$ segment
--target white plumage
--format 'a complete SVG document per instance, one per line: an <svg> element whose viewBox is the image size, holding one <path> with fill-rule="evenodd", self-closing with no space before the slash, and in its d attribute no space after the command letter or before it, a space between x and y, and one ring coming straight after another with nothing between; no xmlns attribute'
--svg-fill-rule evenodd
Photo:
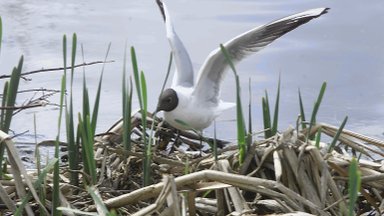
<svg viewBox="0 0 384 216"><path fill-rule="evenodd" d="M176 65L176 69L170 89L160 96L157 111L164 111L165 120L178 129L192 129L201 130L209 126L216 117L220 115L223 111L234 106L234 103L224 102L219 98L220 94L220 86L228 68L228 64L219 47L210 53L199 71L196 81L194 81L194 74L192 64L188 53L173 27L171 18L168 9L163 1L157 0L157 2L165 20L166 32L172 51ZM289 16L250 30L228 41L224 45L234 63L236 63L251 54L259 51L279 37L305 23L326 13L329 8L316 8Z"/></svg>

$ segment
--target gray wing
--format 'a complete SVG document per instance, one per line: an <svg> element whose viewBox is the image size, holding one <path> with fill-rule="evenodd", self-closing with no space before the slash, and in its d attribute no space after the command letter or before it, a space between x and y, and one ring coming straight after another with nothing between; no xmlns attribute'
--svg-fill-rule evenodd
<svg viewBox="0 0 384 216"><path fill-rule="evenodd" d="M166 34L172 50L173 58L175 62L176 66L176 70L174 75L173 80L172 86L179 85L185 87L192 87L194 83L194 76L192 64L189 55L182 42L176 33L173 27L172 22L165 3L161 0L157 0L157 3L164 19L166 28Z"/></svg>
<svg viewBox="0 0 384 216"><path fill-rule="evenodd" d="M326 13L327 13L328 8L318 8L309 10L283 18L265 25L253 29L240 35L225 43L224 46L228 52L232 61L236 63L251 54L259 51L278 38L305 23ZM217 104L219 101L220 85L226 70L228 68L228 64L219 47L210 53L200 70L195 88L193 94L203 101L209 101Z"/></svg>

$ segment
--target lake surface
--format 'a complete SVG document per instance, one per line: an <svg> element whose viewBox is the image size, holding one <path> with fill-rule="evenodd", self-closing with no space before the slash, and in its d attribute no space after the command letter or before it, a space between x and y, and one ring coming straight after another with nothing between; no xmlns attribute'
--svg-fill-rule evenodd
<svg viewBox="0 0 384 216"><path fill-rule="evenodd" d="M329 13L302 26L274 42L268 47L237 65L241 81L244 107L248 102L248 82L251 77L253 108L253 127L256 132L262 128L261 99L266 89L269 94L270 104L274 104L279 73L281 76L280 131L295 123L299 112L298 97L298 87L301 91L308 117L323 81L327 81L328 85L319 113L318 121L336 125L340 125L345 116L350 116L346 128L374 137L383 138L384 102L384 30L384 2L380 0L365 1L317 1L297 0L293 1L219 0L183 0L181 1L167 1L177 31L190 53L194 67L197 71L210 51L235 36L255 27L294 13L317 7L331 7ZM166 40L163 22L155 1L139 0L91 1L8 0L0 2L0 12L4 27L0 61L0 74L8 74L17 63L20 56L24 55L24 72L43 68L62 67L62 38L65 33L70 43L73 32L77 34L79 43L77 63L83 62L79 45L83 46L85 62L90 62L104 59L108 44L112 43L109 59L115 62L106 65L104 74L98 132L105 132L121 115L121 82L125 44L135 47L140 67L146 74L149 98L149 109L154 110L166 71L170 49ZM51 105L41 108L29 109L15 116L11 127L15 133L29 132L17 138L22 142L34 142L34 116L36 116L37 134L37 141L56 138L58 110L56 106ZM28 77L33 80L21 82L20 89L44 88L59 89L62 72L39 73ZM218 138L231 140L236 139L235 108L223 114L217 121ZM102 65L85 67L90 94L94 96ZM227 101L235 101L235 80L229 72L222 87L222 98ZM74 83L75 99L75 110L80 110L83 69L77 69ZM33 94L22 94L17 101L20 105ZM55 104L59 103L58 97L50 97L50 103ZM213 134L213 128L208 128L205 133L209 135ZM0 80L0 89L3 89L4 80ZM134 108L139 106L135 97Z"/></svg>

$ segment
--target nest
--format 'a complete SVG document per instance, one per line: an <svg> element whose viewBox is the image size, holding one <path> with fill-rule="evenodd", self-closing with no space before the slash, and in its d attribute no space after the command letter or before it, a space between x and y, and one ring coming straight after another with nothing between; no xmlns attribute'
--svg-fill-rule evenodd
<svg viewBox="0 0 384 216"><path fill-rule="evenodd" d="M131 151L125 151L121 144L122 134L122 122L120 121L104 134L95 137L95 158L98 168L98 184L93 189L103 201L104 205L119 214L126 215L261 215L269 214L290 215L347 215L349 199L348 194L348 169L353 158L361 153L362 157L358 161L358 167L361 173L361 188L354 211L362 215L381 215L384 211L384 170L383 161L377 159L383 157L384 142L345 130L339 135L339 142L332 151L328 150L328 144L320 142L320 147L316 147L314 143L305 137L322 127L322 132L332 137L337 133L337 128L326 124L319 124L310 131L300 131L290 128L270 138L253 141L249 146L244 161L240 164L237 144L218 140L218 145L224 147L218 150L215 158L209 147L206 151L201 151L202 140L211 144L211 139L203 138L195 133L175 130L148 114L148 128L144 130L141 125L141 115L138 113L133 116L131 136L133 142ZM62 204L79 210L92 212L101 211L88 192L68 184L68 167L63 165L61 179ZM151 184L143 188L143 173L144 145L142 141L142 131L148 131L153 121L157 129L154 135L156 143L152 149ZM5 185L3 181L2 189L9 191L16 187L14 183ZM2 135L6 143L13 141ZM83 180L88 177L83 173ZM29 186L28 181L24 182Z"/></svg>

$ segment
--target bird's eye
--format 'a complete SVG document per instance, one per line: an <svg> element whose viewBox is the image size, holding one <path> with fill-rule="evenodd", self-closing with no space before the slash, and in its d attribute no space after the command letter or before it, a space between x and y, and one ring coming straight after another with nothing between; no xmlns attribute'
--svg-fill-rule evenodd
<svg viewBox="0 0 384 216"><path fill-rule="evenodd" d="M167 98L166 101L167 103L171 103L172 101L172 99L171 98Z"/></svg>

